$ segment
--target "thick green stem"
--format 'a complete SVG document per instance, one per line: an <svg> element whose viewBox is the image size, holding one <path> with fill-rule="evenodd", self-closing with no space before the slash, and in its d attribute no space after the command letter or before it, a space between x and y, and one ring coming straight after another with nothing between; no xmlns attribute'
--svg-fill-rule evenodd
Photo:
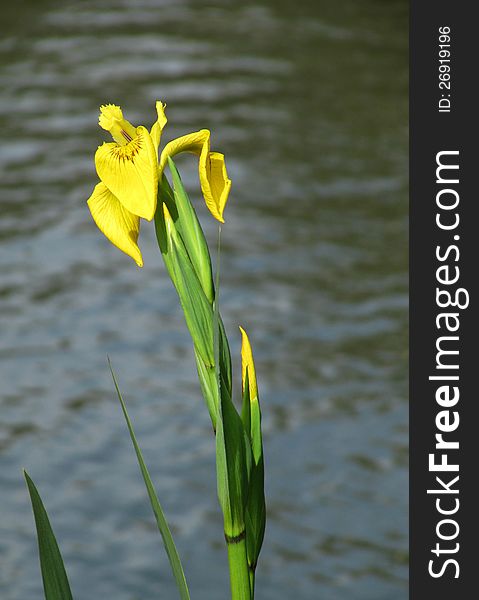
<svg viewBox="0 0 479 600"><path fill-rule="evenodd" d="M230 573L231 595L231 600L252 600L250 588L250 579L246 548L246 541L244 535L235 539L227 540L228 556Z"/></svg>

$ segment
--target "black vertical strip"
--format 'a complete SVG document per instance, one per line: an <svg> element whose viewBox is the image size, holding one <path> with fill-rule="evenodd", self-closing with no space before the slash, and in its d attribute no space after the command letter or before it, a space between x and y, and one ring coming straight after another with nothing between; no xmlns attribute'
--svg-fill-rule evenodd
<svg viewBox="0 0 479 600"><path fill-rule="evenodd" d="M479 48L479 26L474 15L476 4L470 1L411 0L410 11L410 598L417 600L467 599L478 597L479 557L479 397L476 380L479 375L478 321L479 239L479 128L477 87ZM439 162L455 169L446 167L435 174Z"/></svg>

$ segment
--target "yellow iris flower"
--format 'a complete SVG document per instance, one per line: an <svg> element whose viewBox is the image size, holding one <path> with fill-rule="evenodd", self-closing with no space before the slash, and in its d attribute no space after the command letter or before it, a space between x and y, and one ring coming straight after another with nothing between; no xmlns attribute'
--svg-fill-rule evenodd
<svg viewBox="0 0 479 600"><path fill-rule="evenodd" d="M166 124L165 104L156 101L157 119L149 132L144 126L135 127L124 118L121 108L115 105L104 105L100 107L99 125L111 134L113 142L105 142L96 150L95 165L100 180L87 202L93 218L98 227L113 244L132 258L142 268L143 261L138 242L141 218L152 220L156 211L158 183L169 158L183 151L199 154L199 176L202 192L207 206L214 217L223 223L223 213L232 182L227 175L223 154L210 151L210 131L204 130L180 137L166 144L158 162L158 152L162 131Z"/></svg>
<svg viewBox="0 0 479 600"><path fill-rule="evenodd" d="M156 102L157 119L150 132L143 126L135 127L124 118L120 107L113 105L105 105L100 108L99 125L110 133L115 142L104 143L97 150L95 156L95 165L101 183L97 184L87 202L93 218L98 227L113 244L132 258L142 268L143 260L137 241L140 227L140 217L152 221L156 210L158 179L158 149L162 131L167 122L164 103Z"/></svg>

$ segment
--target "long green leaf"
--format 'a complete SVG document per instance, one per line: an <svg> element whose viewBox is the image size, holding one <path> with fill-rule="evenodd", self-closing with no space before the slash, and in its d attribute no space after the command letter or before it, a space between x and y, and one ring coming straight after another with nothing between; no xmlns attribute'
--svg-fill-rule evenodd
<svg viewBox="0 0 479 600"><path fill-rule="evenodd" d="M183 240L194 269L201 283L204 292L211 304L214 298L213 280L210 255L205 237L195 211L189 199L183 184L179 173L173 160L169 157L168 162L172 177L175 203L178 214L178 221L174 221Z"/></svg>
<svg viewBox="0 0 479 600"><path fill-rule="evenodd" d="M122 409L130 435L137 457L141 473L143 477L150 501L164 545L180 594L181 600L190 600L190 596L183 569L173 538L155 490L135 435L134 430L118 385L110 360L108 359L109 366L115 387Z"/></svg>
<svg viewBox="0 0 479 600"><path fill-rule="evenodd" d="M222 374L224 367L224 358L221 352L221 345L226 338L225 330L220 327L219 304L219 287L221 232L221 225L218 232L217 266L216 273L216 292L213 317L214 325L214 351L217 382L220 399L217 416L216 444L217 482L218 497L224 516L225 535L232 538L243 535L245 526L245 509L247 500L249 479L252 460L250 443L242 421L232 401L231 394L231 387L226 386Z"/></svg>
<svg viewBox="0 0 479 600"><path fill-rule="evenodd" d="M225 534L229 537L233 538L244 534L245 526L245 511L247 502L252 462L251 448L241 418L225 390L221 390L220 394L221 400L217 418L216 451L218 496L224 517Z"/></svg>
<svg viewBox="0 0 479 600"><path fill-rule="evenodd" d="M214 363L213 348L213 332L212 327L213 309L204 292L190 260L183 241L177 229L171 214L165 205L158 206L155 216L155 223L158 240L163 257L171 278L177 291L183 310L186 322L196 348L205 364L212 367Z"/></svg>
<svg viewBox="0 0 479 600"><path fill-rule="evenodd" d="M249 489L249 495L245 513L248 559L250 570L254 574L263 542L266 522L266 510L264 492L264 467L263 456L258 463L253 462L250 476Z"/></svg>
<svg viewBox="0 0 479 600"><path fill-rule="evenodd" d="M195 212L187 196L173 161L169 164L174 180L174 191L170 186L164 173L159 185L159 202L155 217L155 224L158 243L168 271L180 298L187 325L194 342L196 360L199 378L214 430L216 430L216 417L218 409L218 387L215 371L212 328L214 299L210 296L214 289L211 271L211 262L206 242ZM231 354L221 317L218 315L220 334L219 341L220 373L222 385L231 391ZM162 202L166 205L170 218L165 218Z"/></svg>
<svg viewBox="0 0 479 600"><path fill-rule="evenodd" d="M226 385L223 376L224 369L230 369L230 356L225 331L220 325L219 306L219 285L220 265L221 225L218 231L217 265L216 272L214 312L214 343L215 371L220 400L218 406L216 440L217 491L224 518L224 530L227 546L230 575L231 595L232 600L253 600L250 573L248 567L245 524L245 509L247 500L249 479L252 460L250 442L242 421L232 401L231 394L231 384ZM226 343L229 364L225 365L225 357L220 346Z"/></svg>
<svg viewBox="0 0 479 600"><path fill-rule="evenodd" d="M41 570L43 582L45 598L47 600L72 600L72 596L67 576L61 554L46 511L43 504L40 496L33 482L25 470L24 475L30 496L36 526Z"/></svg>
<svg viewBox="0 0 479 600"><path fill-rule="evenodd" d="M254 365L254 361L247 336L246 340L250 351L250 359L243 357L243 347L242 351L242 360L250 360L251 364L246 363L243 386L243 400L242 419L250 438L253 459L249 485L249 492L245 515L248 560L251 573L252 588L254 584L254 574L264 538L266 519L266 510L264 488L264 465L261 423L261 413L257 389L256 375ZM256 390L254 398L249 395L251 387ZM250 366L251 368L251 379L252 386L250 386ZM244 337L246 332L242 330Z"/></svg>
<svg viewBox="0 0 479 600"><path fill-rule="evenodd" d="M245 430L250 436L251 428L251 409L249 383L249 375L248 368L246 368L245 374L242 407L241 416Z"/></svg>
<svg viewBox="0 0 479 600"><path fill-rule="evenodd" d="M216 432L217 413L219 401L218 388L216 376L216 370L214 366L210 367L205 364L198 352L196 348L194 348L195 357L198 375L199 380L204 399L208 409L214 431Z"/></svg>

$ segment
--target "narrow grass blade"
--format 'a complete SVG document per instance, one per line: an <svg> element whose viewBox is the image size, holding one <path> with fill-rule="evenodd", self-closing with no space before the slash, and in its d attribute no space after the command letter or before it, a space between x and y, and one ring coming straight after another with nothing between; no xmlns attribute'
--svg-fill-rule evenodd
<svg viewBox="0 0 479 600"><path fill-rule="evenodd" d="M109 367L130 435L137 457L141 473L142 474L159 530L163 540L164 546L170 562L171 568L177 584L180 594L181 600L190 600L189 592L181 562L168 525L149 474L140 449L135 436L134 430L118 385L110 360L108 358Z"/></svg>
<svg viewBox="0 0 479 600"><path fill-rule="evenodd" d="M25 470L24 475L30 496L37 532L40 562L45 598L47 600L72 600L71 592L63 561L58 546L56 539L50 524L49 519L39 494L33 482Z"/></svg>

